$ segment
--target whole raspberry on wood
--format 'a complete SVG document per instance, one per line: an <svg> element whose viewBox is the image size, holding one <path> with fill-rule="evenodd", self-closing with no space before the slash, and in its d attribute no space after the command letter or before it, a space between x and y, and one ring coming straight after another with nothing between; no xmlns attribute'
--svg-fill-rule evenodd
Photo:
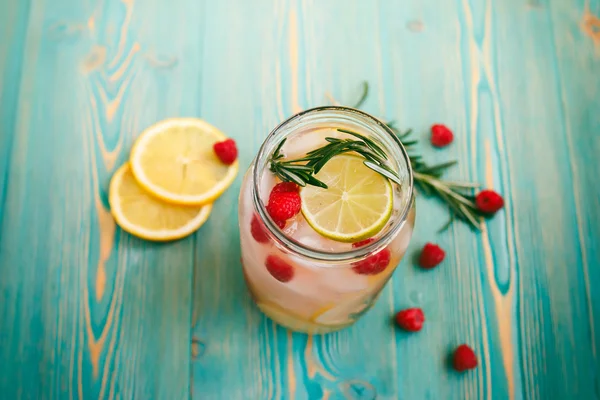
<svg viewBox="0 0 600 400"><path fill-rule="evenodd" d="M477 194L475 200L476 205L479 210L489 214L492 214L503 208L504 204L503 198L496 192L492 190L483 190Z"/></svg>
<svg viewBox="0 0 600 400"><path fill-rule="evenodd" d="M453 366L455 370L461 372L472 369L476 368L478 364L477 356L475 354L472 348L465 344L462 344L455 349L453 357Z"/></svg>
<svg viewBox="0 0 600 400"><path fill-rule="evenodd" d="M236 143L233 139L228 139L222 142L218 142L213 145L213 149L219 159L225 164L229 165L234 163L237 158L238 152L237 148Z"/></svg>
<svg viewBox="0 0 600 400"><path fill-rule="evenodd" d="M433 146L438 147L444 147L452 143L454 137L453 132L449 128L444 125L440 124L436 124L431 127L431 142Z"/></svg>
<svg viewBox="0 0 600 400"><path fill-rule="evenodd" d="M422 327L425 320L424 314L421 308L408 308L397 313L395 317L396 324L401 328L407 331L414 332L420 331Z"/></svg>
<svg viewBox="0 0 600 400"><path fill-rule="evenodd" d="M436 244L431 243L427 243L423 248L419 260L419 264L422 268L429 269L433 268L440 264L444 260L445 256L445 252L441 247Z"/></svg>

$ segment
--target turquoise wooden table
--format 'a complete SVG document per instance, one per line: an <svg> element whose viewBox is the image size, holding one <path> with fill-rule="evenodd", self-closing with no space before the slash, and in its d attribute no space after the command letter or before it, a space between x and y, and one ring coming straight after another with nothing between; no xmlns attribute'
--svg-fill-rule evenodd
<svg viewBox="0 0 600 400"><path fill-rule="evenodd" d="M2 0L0 12L0 399L19 399L598 399L600 395L600 256L600 22L599 0L443 0L439 1L259 0L146 0ZM174 243L157 245L127 235L114 225L107 204L107 185L112 172L127 159L131 143L146 125L170 116L199 116L220 128L240 143L242 169L247 168L264 137L278 122L302 109L328 103L325 92L343 102L355 100L362 80L371 82L371 94L363 109L418 131L422 151L431 161L461 160L448 176L479 181L504 194L507 206L478 233L457 222L445 233L436 232L447 216L446 207L434 200L419 197L417 225L410 252L433 240L447 250L447 260L436 271L422 272L408 259L402 262L374 309L352 328L322 337L293 334L275 325L256 310L245 288L239 264L237 197L242 175L216 204L212 216L196 235ZM389 319L395 310L409 306L423 307L427 320L422 332L408 335L394 328ZM479 355L480 367L462 375L450 370L446 359L452 348L466 341ZM435 121L452 126L457 139L448 150L435 150L427 144L427 129Z"/></svg>

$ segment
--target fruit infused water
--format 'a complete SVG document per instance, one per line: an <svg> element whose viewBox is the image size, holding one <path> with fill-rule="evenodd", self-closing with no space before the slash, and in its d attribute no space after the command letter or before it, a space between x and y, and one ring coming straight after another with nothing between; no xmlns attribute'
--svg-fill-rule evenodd
<svg viewBox="0 0 600 400"><path fill-rule="evenodd" d="M406 252L412 233L415 218L411 170L407 155L399 140L383 123L363 112L343 107L321 107L298 114L277 127L267 138L244 179L240 193L239 216L243 271L249 290L261 311L278 323L293 330L310 333L325 333L341 329L352 324L371 307Z"/></svg>

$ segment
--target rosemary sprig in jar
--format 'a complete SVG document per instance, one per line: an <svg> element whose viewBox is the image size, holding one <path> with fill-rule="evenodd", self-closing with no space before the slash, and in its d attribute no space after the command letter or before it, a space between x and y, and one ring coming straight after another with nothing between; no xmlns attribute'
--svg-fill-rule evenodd
<svg viewBox="0 0 600 400"><path fill-rule="evenodd" d="M341 128L337 131L356 137L358 140L326 137L328 144L309 152L303 157L291 160L284 160L284 155L280 152L286 140L285 138L280 142L270 159L270 169L281 181L290 181L302 186L310 185L327 188L327 184L314 177L331 158L344 153L352 152L364 157L363 164L383 176L400 185L401 181L397 173L387 165L387 156L383 149L373 140L355 132Z"/></svg>

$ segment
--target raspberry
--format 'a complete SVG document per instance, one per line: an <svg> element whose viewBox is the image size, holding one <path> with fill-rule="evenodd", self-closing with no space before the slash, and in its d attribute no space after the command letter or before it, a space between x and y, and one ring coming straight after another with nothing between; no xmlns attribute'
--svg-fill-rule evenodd
<svg viewBox="0 0 600 400"><path fill-rule="evenodd" d="M460 372L472 369L474 369L478 364L477 358L473 350L467 344L462 344L455 349L453 357L453 365L455 370Z"/></svg>
<svg viewBox="0 0 600 400"><path fill-rule="evenodd" d="M440 124L436 124L431 127L431 142L433 146L440 147L444 147L452 143L454 137L452 132L449 128L444 125Z"/></svg>
<svg viewBox="0 0 600 400"><path fill-rule="evenodd" d="M277 256L273 255L269 255L266 260L265 264L266 268L271 275L277 280L281 282L288 282L293 279L294 274L294 270L292 266L282 259Z"/></svg>
<svg viewBox="0 0 600 400"><path fill-rule="evenodd" d="M370 256L363 260L354 263L352 268L355 273L363 275L375 275L384 271L389 264L391 259L391 254L389 249L385 248L377 253ZM351 244L353 248L357 248L362 247L374 241L372 237L371 238Z"/></svg>
<svg viewBox="0 0 600 400"><path fill-rule="evenodd" d="M270 216L277 221L285 221L291 218L300 212L301 208L301 199L299 193L295 192L284 192L282 193L277 193L271 194L266 208Z"/></svg>
<svg viewBox="0 0 600 400"><path fill-rule="evenodd" d="M443 261L445 257L445 253L443 249L437 245L432 243L427 243L423 248L419 260L419 264L422 268L429 269L433 268L439 264Z"/></svg>
<svg viewBox="0 0 600 400"><path fill-rule="evenodd" d="M408 308L397 313L395 317L395 321L399 327L407 331L414 332L420 331L425 320L424 314L421 308Z"/></svg>
<svg viewBox="0 0 600 400"><path fill-rule="evenodd" d="M476 205L479 210L483 212L492 214L503 208L504 204L503 198L499 194L492 190L483 190L476 195L475 201Z"/></svg>
<svg viewBox="0 0 600 400"><path fill-rule="evenodd" d="M269 241L269 238L266 232L264 225L256 215L253 215L251 223L251 232L252 236L257 242L261 243L265 243ZM285 221L275 221L275 222L281 230L285 227Z"/></svg>
<svg viewBox="0 0 600 400"><path fill-rule="evenodd" d="M358 242L353 243L352 246L353 248L357 248L365 246L373 242L374 240L373 238L369 238Z"/></svg>
<svg viewBox="0 0 600 400"><path fill-rule="evenodd" d="M275 185L271 191L270 196L272 196L275 194L279 193L294 192L298 193L299 191L299 186L296 184L292 182L281 182L276 185Z"/></svg>
<svg viewBox="0 0 600 400"><path fill-rule="evenodd" d="M232 139L227 139L227 140L220 142L215 143L213 146L214 151L219 159L225 164L229 165L233 163L237 159L238 151L236 146L236 142Z"/></svg>

